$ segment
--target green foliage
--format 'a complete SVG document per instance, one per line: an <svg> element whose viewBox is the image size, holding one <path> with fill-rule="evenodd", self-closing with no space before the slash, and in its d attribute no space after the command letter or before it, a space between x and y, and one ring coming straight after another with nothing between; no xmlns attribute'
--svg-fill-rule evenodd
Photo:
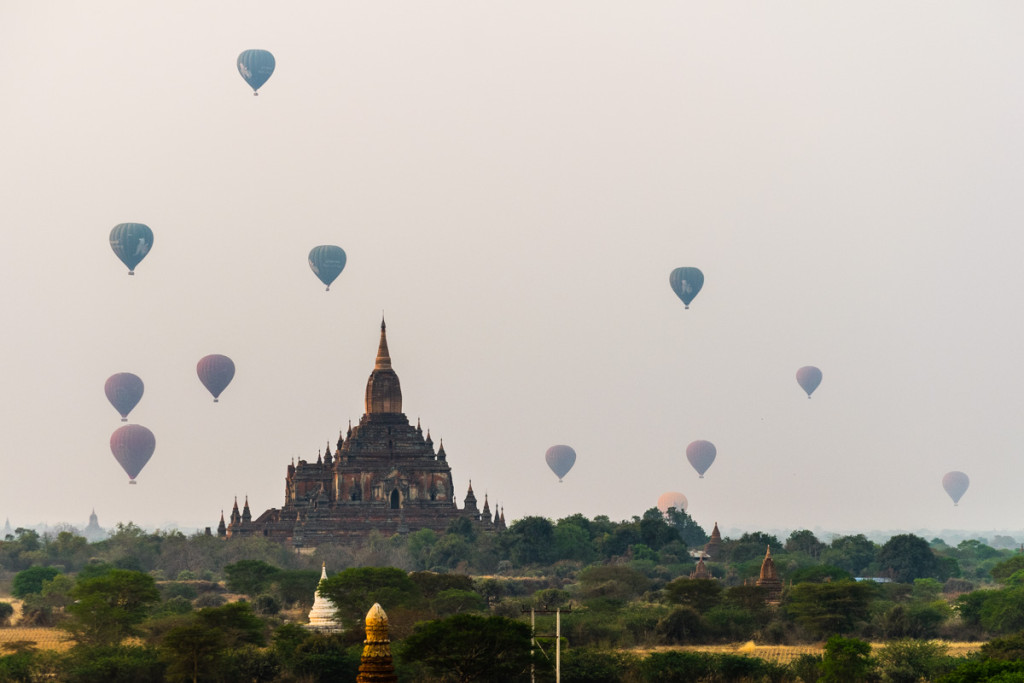
<svg viewBox="0 0 1024 683"><path fill-rule="evenodd" d="M698 612L704 612L719 604L722 599L722 587L719 581L711 579L690 579L683 576L667 584L663 590L665 598L669 603L692 607Z"/></svg>
<svg viewBox="0 0 1024 683"><path fill-rule="evenodd" d="M1003 582L1018 571L1024 570L1024 554L1018 554L993 566L990 571L990 574L995 581L999 582Z"/></svg>
<svg viewBox="0 0 1024 683"><path fill-rule="evenodd" d="M116 645L123 639L137 633L137 625L145 619L149 606L159 601L159 593L151 576L135 571L114 569L100 576L78 581L70 594L75 601L65 608L71 617L66 626L77 642L89 645Z"/></svg>
<svg viewBox="0 0 1024 683"><path fill-rule="evenodd" d="M320 572L313 570L280 570L273 578L273 589L280 601L286 606L293 606L297 604L312 607L320 577Z"/></svg>
<svg viewBox="0 0 1024 683"><path fill-rule="evenodd" d="M675 530L680 540L687 546L691 548L698 548L703 546L709 540L709 536L702 527L698 524L684 511L670 508L666 516L668 522Z"/></svg>
<svg viewBox="0 0 1024 683"><path fill-rule="evenodd" d="M111 645L113 646L81 647L72 652L63 665L65 672L63 680L67 683L164 683L166 665L160 658L159 652L155 648L135 645Z"/></svg>
<svg viewBox="0 0 1024 683"><path fill-rule="evenodd" d="M274 596L267 594L256 596L252 603L252 608L255 613L260 615L269 616L278 614L281 610L281 604Z"/></svg>
<svg viewBox="0 0 1024 683"><path fill-rule="evenodd" d="M422 596L418 587L404 571L394 568L368 568L348 568L321 583L319 593L332 601L344 623L361 622L374 603L388 606L389 612L395 608L419 606L422 602Z"/></svg>
<svg viewBox="0 0 1024 683"><path fill-rule="evenodd" d="M948 656L948 646L938 642L925 640L895 640L887 643L875 656L879 672L881 673L883 681L895 683L916 683L921 680L932 681L953 668L956 662Z"/></svg>
<svg viewBox="0 0 1024 683"><path fill-rule="evenodd" d="M828 549L822 551L820 558L823 563L836 566L848 572L854 577L863 575L868 568L875 560L877 549L874 543L861 534L838 537L833 540Z"/></svg>
<svg viewBox="0 0 1024 683"><path fill-rule="evenodd" d="M704 642L708 637L709 630L700 613L694 607L684 605L675 608L671 613L659 621L657 627L658 632L668 643L681 644L699 642Z"/></svg>
<svg viewBox="0 0 1024 683"><path fill-rule="evenodd" d="M479 612L486 611L487 605L483 597L474 591L455 589L448 589L441 592L429 602L432 610L439 616L447 616L467 612Z"/></svg>
<svg viewBox="0 0 1024 683"><path fill-rule="evenodd" d="M821 666L822 675L819 680L823 683L862 683L868 680L874 665L870 657L871 645L861 640L834 635L827 640Z"/></svg>
<svg viewBox="0 0 1024 683"><path fill-rule="evenodd" d="M763 559L768 548L781 549L782 545L775 536L761 532L749 532L744 534L737 540L727 540L723 542L723 553L732 563L739 563Z"/></svg>
<svg viewBox="0 0 1024 683"><path fill-rule="evenodd" d="M486 617L468 614L459 614L445 619L418 624L414 632L402 643L401 652L402 661L416 661L435 676L451 676L460 681L529 681L531 657L530 628L525 624L502 617ZM543 660L535 662L540 667Z"/></svg>
<svg viewBox="0 0 1024 683"><path fill-rule="evenodd" d="M796 570L789 575L789 579L794 583L811 582L820 583L830 581L850 580L853 578L850 573L843 569L832 565L819 564L800 568Z"/></svg>
<svg viewBox="0 0 1024 683"><path fill-rule="evenodd" d="M14 597L23 598L31 594L37 594L42 592L42 586L44 581L51 580L60 573L55 567L33 566L17 573L14 577L11 588L11 593Z"/></svg>
<svg viewBox="0 0 1024 683"><path fill-rule="evenodd" d="M672 651L651 653L641 663L639 668L642 680L663 683L689 683L694 681L709 680L713 672L713 658L705 653L693 652Z"/></svg>
<svg viewBox="0 0 1024 683"><path fill-rule="evenodd" d="M618 683L628 680L627 676L635 676L639 665L639 657L629 653L589 648L571 648L563 652L561 662L561 680L565 683Z"/></svg>
<svg viewBox="0 0 1024 683"><path fill-rule="evenodd" d="M7 602L0 602L0 627L5 627L9 626L10 619L14 613L13 605Z"/></svg>
<svg viewBox="0 0 1024 683"><path fill-rule="evenodd" d="M823 543L809 530L803 530L796 530L792 532L785 542L784 549L788 552L801 552L813 558L818 558L827 546Z"/></svg>
<svg viewBox="0 0 1024 683"><path fill-rule="evenodd" d="M556 559L554 553L554 527L548 518L529 516L516 520L509 528L511 539L511 546L509 550L512 561L518 566L549 563Z"/></svg>
<svg viewBox="0 0 1024 683"><path fill-rule="evenodd" d="M822 584L803 583L793 586L784 602L784 609L798 624L814 637L822 638L834 634L851 633L857 622L867 620L869 603L875 588L866 582L840 581Z"/></svg>
<svg viewBox="0 0 1024 683"><path fill-rule="evenodd" d="M579 579L581 587L581 595L584 599L599 598L622 602L639 596L649 588L650 582L648 578L639 571L623 565L593 565L580 572Z"/></svg>
<svg viewBox="0 0 1024 683"><path fill-rule="evenodd" d="M999 590L982 592L983 600L979 611L980 623L990 633L1002 635L1024 630L1024 587L1015 587Z"/></svg>
<svg viewBox="0 0 1024 683"><path fill-rule="evenodd" d="M902 583L910 583L919 578L936 578L940 576L940 563L928 543L922 538L912 534L902 534L891 537L878 551L877 560L880 567L896 581Z"/></svg>
<svg viewBox="0 0 1024 683"><path fill-rule="evenodd" d="M280 573L280 569L270 565L260 560L242 560L224 567L226 579L226 585L230 591L250 596L254 596L266 592L275 578Z"/></svg>

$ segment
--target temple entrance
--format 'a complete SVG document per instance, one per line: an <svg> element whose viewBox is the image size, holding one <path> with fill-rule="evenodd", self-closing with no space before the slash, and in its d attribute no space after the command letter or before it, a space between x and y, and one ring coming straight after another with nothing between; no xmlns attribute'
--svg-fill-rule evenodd
<svg viewBox="0 0 1024 683"><path fill-rule="evenodd" d="M398 490L394 489L390 497L390 505L391 509L400 509L400 498Z"/></svg>

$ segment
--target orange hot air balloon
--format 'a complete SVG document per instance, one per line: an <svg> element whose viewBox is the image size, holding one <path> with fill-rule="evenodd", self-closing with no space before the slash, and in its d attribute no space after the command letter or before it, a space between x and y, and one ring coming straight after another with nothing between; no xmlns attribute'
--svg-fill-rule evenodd
<svg viewBox="0 0 1024 683"><path fill-rule="evenodd" d="M684 494L677 492L665 492L658 498L657 507L663 514L667 514L669 508L675 508L676 510L685 512L688 507L688 500Z"/></svg>

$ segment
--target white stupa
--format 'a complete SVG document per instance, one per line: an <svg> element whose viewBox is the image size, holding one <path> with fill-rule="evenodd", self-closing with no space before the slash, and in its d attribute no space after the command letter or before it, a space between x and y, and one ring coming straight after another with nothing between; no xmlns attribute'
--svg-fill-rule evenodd
<svg viewBox="0 0 1024 683"><path fill-rule="evenodd" d="M305 627L323 633L339 633L343 631L342 625L336 618L336 607L329 599L321 596L318 591L315 595L314 603L308 617L309 622ZM322 567L322 572L318 587L327 579L325 562Z"/></svg>

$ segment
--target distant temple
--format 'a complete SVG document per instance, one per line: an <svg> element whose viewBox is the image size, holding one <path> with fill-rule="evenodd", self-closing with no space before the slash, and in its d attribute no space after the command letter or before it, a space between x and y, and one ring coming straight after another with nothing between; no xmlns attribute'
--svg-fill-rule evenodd
<svg viewBox="0 0 1024 683"><path fill-rule="evenodd" d="M760 571L759 577L755 585L766 588L767 592L766 600L770 603L775 603L780 602L783 588L783 584L778 575L771 553L770 546L768 546L766 552Z"/></svg>
<svg viewBox="0 0 1024 683"><path fill-rule="evenodd" d="M342 624L336 619L336 607L329 599L320 595L319 588L327 578L325 562L322 567L322 572L312 608L309 614L309 620L307 628L323 633L339 633L343 631Z"/></svg>
<svg viewBox="0 0 1024 683"><path fill-rule="evenodd" d="M375 603L366 615L365 624L366 637L359 667L356 683L397 683L397 677L394 669L390 645L388 617L379 603Z"/></svg>
<svg viewBox="0 0 1024 683"><path fill-rule="evenodd" d="M222 536L262 536L308 548L327 542L364 539L375 529L386 536L424 529L444 532L451 522L464 517L485 530L505 529L503 510L492 513L486 497L481 511L470 482L462 510L456 506L451 471L442 442L436 452L429 431L424 435L418 421L414 428L402 410L402 395L398 376L392 368L386 336L386 327L382 320L377 358L365 390L365 412L357 426L340 435L333 454L329 443L314 463L300 460L287 466L284 507L270 509L253 519L247 497L240 513L236 498L227 524L222 510L218 533Z"/></svg>
<svg viewBox="0 0 1024 683"><path fill-rule="evenodd" d="M713 577L709 569L704 562L703 556L699 558L694 570L688 577L692 579L712 579Z"/></svg>
<svg viewBox="0 0 1024 683"><path fill-rule="evenodd" d="M96 542L104 539L108 536L106 530L99 526L98 519L94 507L89 517L88 526L84 529L81 535L90 542Z"/></svg>
<svg viewBox="0 0 1024 683"><path fill-rule="evenodd" d="M704 545L704 555L712 561L717 561L721 559L722 547L722 538L716 521L709 541Z"/></svg>
<svg viewBox="0 0 1024 683"><path fill-rule="evenodd" d="M13 537L13 531L10 523L9 518L7 518L4 526L0 536L0 540L6 539L9 536Z"/></svg>

